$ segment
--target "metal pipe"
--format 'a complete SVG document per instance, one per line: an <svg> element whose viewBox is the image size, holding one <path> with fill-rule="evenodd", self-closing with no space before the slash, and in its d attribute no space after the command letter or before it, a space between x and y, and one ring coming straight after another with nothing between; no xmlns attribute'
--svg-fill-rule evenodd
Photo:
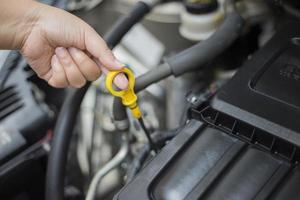
<svg viewBox="0 0 300 200"><path fill-rule="evenodd" d="M124 160L128 154L129 150L129 144L127 136L123 137L123 141L124 140L120 149L116 155L105 165L101 168L100 168L93 178L89 187L85 200L94 200L97 190L97 188L102 178L106 175L111 171L120 165Z"/></svg>

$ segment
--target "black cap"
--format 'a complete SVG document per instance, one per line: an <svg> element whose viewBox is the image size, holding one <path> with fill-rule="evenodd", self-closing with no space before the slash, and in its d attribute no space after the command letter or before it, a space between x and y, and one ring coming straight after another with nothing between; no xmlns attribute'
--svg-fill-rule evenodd
<svg viewBox="0 0 300 200"><path fill-rule="evenodd" d="M184 4L186 9L189 13L196 14L204 14L212 12L216 10L217 10L219 5L217 0L184 0Z"/></svg>

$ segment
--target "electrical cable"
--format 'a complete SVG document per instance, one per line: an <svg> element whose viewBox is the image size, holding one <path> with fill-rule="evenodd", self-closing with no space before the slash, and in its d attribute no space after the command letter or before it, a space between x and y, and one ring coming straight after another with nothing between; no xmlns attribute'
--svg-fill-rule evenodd
<svg viewBox="0 0 300 200"><path fill-rule="evenodd" d="M85 86L81 88L76 90L72 90L68 93L60 111L54 131L54 137L52 141L50 154L48 160L47 173L46 177L45 200L64 200L64 182L68 151L70 142L80 105L85 94L91 83L89 81ZM144 2L138 2L136 4L128 15L118 20L116 23L119 26L114 26L110 32L103 37L110 47L113 48L131 28L147 14L155 4L148 4ZM142 8L143 12L139 12ZM149 9L145 9L146 6ZM122 21L124 23L119 23Z"/></svg>

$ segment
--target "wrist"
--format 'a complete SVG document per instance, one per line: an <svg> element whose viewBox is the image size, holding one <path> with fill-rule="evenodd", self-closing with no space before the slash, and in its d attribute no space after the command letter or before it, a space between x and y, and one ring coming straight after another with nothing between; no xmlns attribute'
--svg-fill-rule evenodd
<svg viewBox="0 0 300 200"><path fill-rule="evenodd" d="M39 9L40 5L36 2L31 0L4 0L4 3L0 7L0 21L4 22L0 27L0 37L3 38L0 42L0 48L5 49L21 49L26 39L35 25L36 25L39 19L40 13Z"/></svg>

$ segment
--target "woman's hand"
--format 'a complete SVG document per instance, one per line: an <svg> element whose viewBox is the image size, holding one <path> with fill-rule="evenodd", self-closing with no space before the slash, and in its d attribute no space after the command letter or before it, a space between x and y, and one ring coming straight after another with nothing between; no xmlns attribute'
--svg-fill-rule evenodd
<svg viewBox="0 0 300 200"><path fill-rule="evenodd" d="M5 42L6 48L19 48L26 59L32 68L37 74L41 78L47 81L51 86L60 88L70 86L77 87L82 87L86 82L95 80L100 76L102 72L106 73L110 70L122 69L122 65L114 56L102 38L96 32L93 28L77 17L65 11L30 0L4 0L4 5L0 6L0 12L2 6L4 10L7 3L7 9L11 9L13 3L24 8L15 11L11 11L16 17L10 20L20 20L15 22L8 22L14 26L8 26L12 32L10 37L12 42ZM124 75L120 75L115 78L115 83L119 88L124 89L127 87L127 80ZM0 26L0 37L1 35L1 25Z"/></svg>

